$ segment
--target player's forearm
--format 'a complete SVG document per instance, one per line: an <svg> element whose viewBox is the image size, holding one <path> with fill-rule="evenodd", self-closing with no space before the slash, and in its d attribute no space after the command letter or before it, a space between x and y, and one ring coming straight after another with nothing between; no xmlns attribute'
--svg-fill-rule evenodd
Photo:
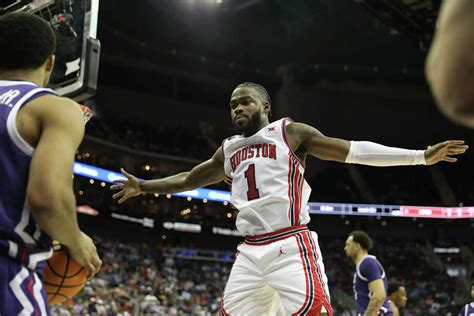
<svg viewBox="0 0 474 316"><path fill-rule="evenodd" d="M370 300L367 308L364 314L364 316L376 316L378 312L382 306L385 299L385 298L382 297L372 296Z"/></svg>
<svg viewBox="0 0 474 316"><path fill-rule="evenodd" d="M68 192L54 196L45 196L37 198L33 197L29 199L32 215L39 227L55 240L68 247L72 247L79 239L80 231L77 221L76 208L76 203L73 191L68 189Z"/></svg>
<svg viewBox="0 0 474 316"><path fill-rule="evenodd" d="M143 192L150 193L168 194L177 193L190 190L195 188L186 181L189 174L189 172L184 172L179 174L171 176L161 179L149 180L145 180L140 182L140 188Z"/></svg>
<svg viewBox="0 0 474 316"><path fill-rule="evenodd" d="M371 142L361 141L351 141L350 149L345 161L347 163L351 163L382 167L386 166L415 165L426 164L425 155L425 151L421 150L411 150L386 146Z"/></svg>

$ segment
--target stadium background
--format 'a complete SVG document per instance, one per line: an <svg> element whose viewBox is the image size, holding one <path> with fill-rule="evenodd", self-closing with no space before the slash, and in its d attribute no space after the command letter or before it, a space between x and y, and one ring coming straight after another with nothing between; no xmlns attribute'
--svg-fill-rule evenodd
<svg viewBox="0 0 474 316"><path fill-rule="evenodd" d="M450 123L436 108L423 75L424 62L434 28L440 1L298 0L142 0L136 3L118 0L101 2L97 37L102 41L97 95L83 102L94 109L94 117L87 127L86 137L77 154L77 162L114 171L122 167L141 178L156 178L187 170L213 153L223 139L232 134L228 103L231 92L238 83L252 81L263 84L272 96L272 120L287 116L316 127L327 135L354 140L369 140L393 146L419 149L445 139L463 139L473 145L474 132ZM53 314L139 315L211 315L218 311L221 294L234 257L235 247L243 238L235 235L235 211L227 203L183 197L146 195L119 205L112 201L107 182L76 174L74 181L81 228L95 236L104 262L103 269L72 302L53 309ZM384 265L389 279L404 282L408 293L408 304L402 315L454 315L470 300L469 291L474 269L474 210L466 208L466 218L432 219L424 213L409 217L391 216L369 206L348 208L348 213L335 215L327 205L325 215L313 214L310 227L318 232L336 315L353 315L352 275L355 268L343 253L345 236L354 229L364 229L377 242L373 252ZM474 206L472 153L468 152L458 163L423 167L378 168L337 164L310 158L305 176L313 189L310 201L328 203L454 207ZM224 183L211 189L226 190Z"/></svg>

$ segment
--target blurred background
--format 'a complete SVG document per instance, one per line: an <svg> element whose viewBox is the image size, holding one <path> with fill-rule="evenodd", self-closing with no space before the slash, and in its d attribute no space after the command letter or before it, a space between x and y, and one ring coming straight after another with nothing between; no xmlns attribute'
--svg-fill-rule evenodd
<svg viewBox="0 0 474 316"><path fill-rule="evenodd" d="M234 258L236 245L242 240L234 226L236 211L224 200L205 199L187 194L181 196L145 195L118 206L112 199L108 181L97 176L94 166L117 172L121 167L143 179L158 178L188 170L214 153L223 139L233 134L228 103L231 92L240 82L251 81L265 85L272 98L272 121L288 116L296 121L310 124L329 136L353 140L369 140L392 146L417 149L448 139L463 139L470 145L474 144L474 131L452 124L437 110L424 77L424 63L433 33L440 4L437 0L143 0L136 2L117 0L100 2L97 38L102 42L96 95L83 102L94 110L94 117L87 127L86 137L77 154L77 162L84 164L76 172L74 183L81 227L96 237L104 263L103 270L74 300L53 310L56 314L145 315L214 315L220 309L220 298ZM310 158L305 176L312 188L310 228L318 233L328 277L335 315L354 315L355 300L352 291L353 265L343 252L345 237L354 229L364 229L375 239L374 253L382 263L390 280L404 283L408 293L408 303L401 315L456 315L462 306L470 301L470 287L474 274L474 203L473 153L469 151L454 164L443 163L433 166L381 168L347 165ZM228 190L223 182L209 189Z"/></svg>

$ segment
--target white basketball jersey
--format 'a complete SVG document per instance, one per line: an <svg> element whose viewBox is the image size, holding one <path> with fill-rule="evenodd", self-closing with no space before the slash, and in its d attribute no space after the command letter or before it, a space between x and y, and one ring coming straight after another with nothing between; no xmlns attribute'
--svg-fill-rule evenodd
<svg viewBox="0 0 474 316"><path fill-rule="evenodd" d="M292 151L286 139L286 125L291 124L291 119L281 119L268 125L250 137L244 137L240 135L231 137L225 140L222 145L226 178L227 183L231 186L231 202L239 211L236 221L237 229L244 235L258 235L273 232L277 230L293 226L307 224L310 220L307 208L307 204L311 190L304 178L304 167L301 161Z"/></svg>

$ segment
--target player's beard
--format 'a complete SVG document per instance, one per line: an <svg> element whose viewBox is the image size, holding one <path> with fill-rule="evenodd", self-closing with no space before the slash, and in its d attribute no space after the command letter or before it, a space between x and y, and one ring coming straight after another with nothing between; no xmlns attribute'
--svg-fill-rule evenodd
<svg viewBox="0 0 474 316"><path fill-rule="evenodd" d="M257 132L258 127L261 125L261 115L260 111L257 111L249 117L246 123L242 125L238 125L234 120L233 123L234 129L241 133L252 132Z"/></svg>

